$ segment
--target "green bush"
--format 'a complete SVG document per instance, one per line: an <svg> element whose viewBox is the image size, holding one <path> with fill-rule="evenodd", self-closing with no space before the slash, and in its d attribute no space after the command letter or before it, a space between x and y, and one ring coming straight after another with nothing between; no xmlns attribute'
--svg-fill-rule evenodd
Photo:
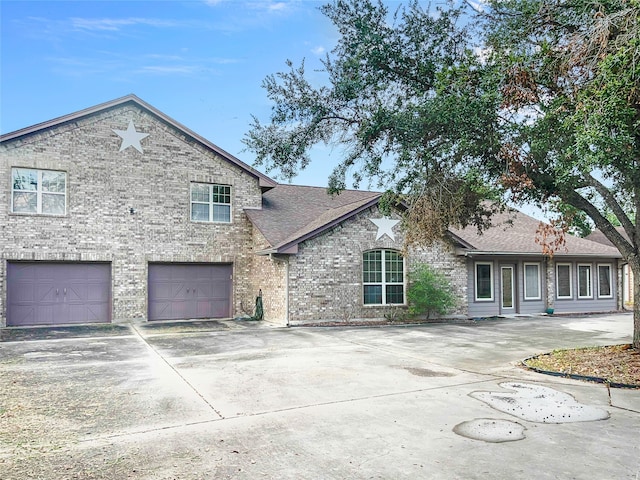
<svg viewBox="0 0 640 480"><path fill-rule="evenodd" d="M436 271L426 264L422 264L413 269L409 275L410 285L407 292L407 298L409 306L409 314L417 316L426 315L427 320L433 314L443 315L450 312L456 305L456 298L452 291L450 284L444 275Z"/></svg>

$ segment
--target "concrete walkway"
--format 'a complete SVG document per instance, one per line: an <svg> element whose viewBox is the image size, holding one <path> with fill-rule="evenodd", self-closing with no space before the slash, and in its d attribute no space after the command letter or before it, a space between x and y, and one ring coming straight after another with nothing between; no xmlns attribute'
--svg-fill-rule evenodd
<svg viewBox="0 0 640 480"><path fill-rule="evenodd" d="M455 325L442 324L369 328L271 328L265 323L205 322L4 330L0 347L0 479L70 479L322 479L640 479L640 390L622 390L532 373L516 366L523 358L557 348L629 343L632 330L631 314L605 316L516 318ZM580 405L608 411L609 418L597 421L552 424L528 421L500 411L477 399L485 392L515 393L499 386L507 382L545 387L571 395ZM523 430L523 440L494 443L469 438L453 432L457 424L478 420L483 426L501 421Z"/></svg>

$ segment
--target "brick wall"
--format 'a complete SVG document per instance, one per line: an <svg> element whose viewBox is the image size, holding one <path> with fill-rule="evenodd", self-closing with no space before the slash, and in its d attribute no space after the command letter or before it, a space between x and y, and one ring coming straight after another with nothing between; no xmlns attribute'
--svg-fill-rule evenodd
<svg viewBox="0 0 640 480"><path fill-rule="evenodd" d="M251 287L252 296L246 299L245 304L251 306L252 313L256 295L262 290L265 321L283 325L287 325L287 266L289 259L287 255L260 255L254 254L252 259L251 270L248 280ZM253 251L258 252L269 246L263 235L254 227L253 238Z"/></svg>
<svg viewBox="0 0 640 480"><path fill-rule="evenodd" d="M365 251L376 249L387 249L402 250L403 242L399 224L394 227L395 242L386 235L376 240L377 227L369 219L383 217L374 206L344 222L330 231L302 243L297 254L290 257L289 276L289 290L290 320L292 324L319 321L345 321L359 319L377 319L396 315L407 307L363 306L362 267L362 256ZM464 259L456 256L446 244L437 244L432 247L409 251L404 268L410 270L412 266L421 263L428 263L444 273L461 300L454 314L466 314L467 273Z"/></svg>
<svg viewBox="0 0 640 480"><path fill-rule="evenodd" d="M107 261L112 263L113 320L147 318L147 262L232 262L234 266L234 314L239 313L241 300L252 296L249 283L242 281L251 274L252 228L242 208L261 206L261 195L257 180L236 166L226 161L145 110L128 104L0 145L0 325L5 325L6 275L6 260L83 261ZM67 171L67 214L62 217L10 214L11 167ZM232 185L232 224L195 223L190 220L190 185L192 181ZM111 130L126 130L130 119L134 121L136 131L151 134L141 141L144 155L131 147L119 153L121 138Z"/></svg>

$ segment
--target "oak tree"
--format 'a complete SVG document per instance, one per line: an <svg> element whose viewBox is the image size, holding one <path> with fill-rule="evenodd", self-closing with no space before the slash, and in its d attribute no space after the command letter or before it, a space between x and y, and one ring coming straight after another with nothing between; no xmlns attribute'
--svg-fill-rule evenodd
<svg viewBox="0 0 640 480"><path fill-rule="evenodd" d="M401 200L408 206L403 223L408 243L428 243L442 236L450 226L486 228L494 211L507 201L545 206L560 213L559 224L584 223L585 214L618 249L635 275L634 346L640 347L640 60L640 0L492 0L476 11L469 5L431 9L415 1L392 12L384 3L367 0L336 0L320 8L340 33L336 47L323 60L324 83L313 84L304 66L288 61L286 71L267 76L263 85L274 106L267 124L255 117L243 143L256 155L256 163L289 179L311 162L309 151L315 144L326 143L344 153L329 179L329 190L335 193L346 187L349 175L357 187L363 180L387 191L386 202ZM627 239L616 230L611 219L623 226Z"/></svg>

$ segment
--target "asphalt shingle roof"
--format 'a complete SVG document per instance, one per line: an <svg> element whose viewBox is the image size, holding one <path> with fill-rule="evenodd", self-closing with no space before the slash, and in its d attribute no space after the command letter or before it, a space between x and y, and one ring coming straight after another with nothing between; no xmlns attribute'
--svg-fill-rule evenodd
<svg viewBox="0 0 640 480"><path fill-rule="evenodd" d="M308 238L328 227L336 222L348 217L370 204L375 204L381 194L376 192L349 190L345 190L338 195L330 196L325 188L293 185L279 185L263 194L263 210L246 209L245 211L250 220L274 249Z"/></svg>
<svg viewBox="0 0 640 480"><path fill-rule="evenodd" d="M262 234L270 245L272 251L283 251L292 246L316 235L362 210L376 204L382 194L375 192L352 190L346 190L335 196L328 195L326 188L280 184L264 193L262 209L245 209L246 213L252 223ZM453 237L465 250L488 254L527 254L542 255L542 246L535 242L537 230L540 224L538 220L514 209L504 213L496 214L492 219L492 226L479 235L476 227L470 227L463 229L449 229ZM560 256L589 256L620 257L619 251L611 246L566 234L566 248L562 248L554 254Z"/></svg>
<svg viewBox="0 0 640 480"><path fill-rule="evenodd" d="M613 244L604 234L601 230L597 229L585 238L591 241L593 241L604 245L613 246ZM616 227L616 230L628 241L630 241L629 237L623 227Z"/></svg>
<svg viewBox="0 0 640 480"><path fill-rule="evenodd" d="M542 245L535 243L536 233L541 221L515 210L497 214L492 217L492 226L480 235L475 227L468 227L462 230L453 228L449 230L464 243L468 249L480 252L486 252L524 254L542 254ZM621 256L616 248L567 234L565 237L566 241L566 248L562 247L554 254L558 256L581 255L616 257Z"/></svg>

